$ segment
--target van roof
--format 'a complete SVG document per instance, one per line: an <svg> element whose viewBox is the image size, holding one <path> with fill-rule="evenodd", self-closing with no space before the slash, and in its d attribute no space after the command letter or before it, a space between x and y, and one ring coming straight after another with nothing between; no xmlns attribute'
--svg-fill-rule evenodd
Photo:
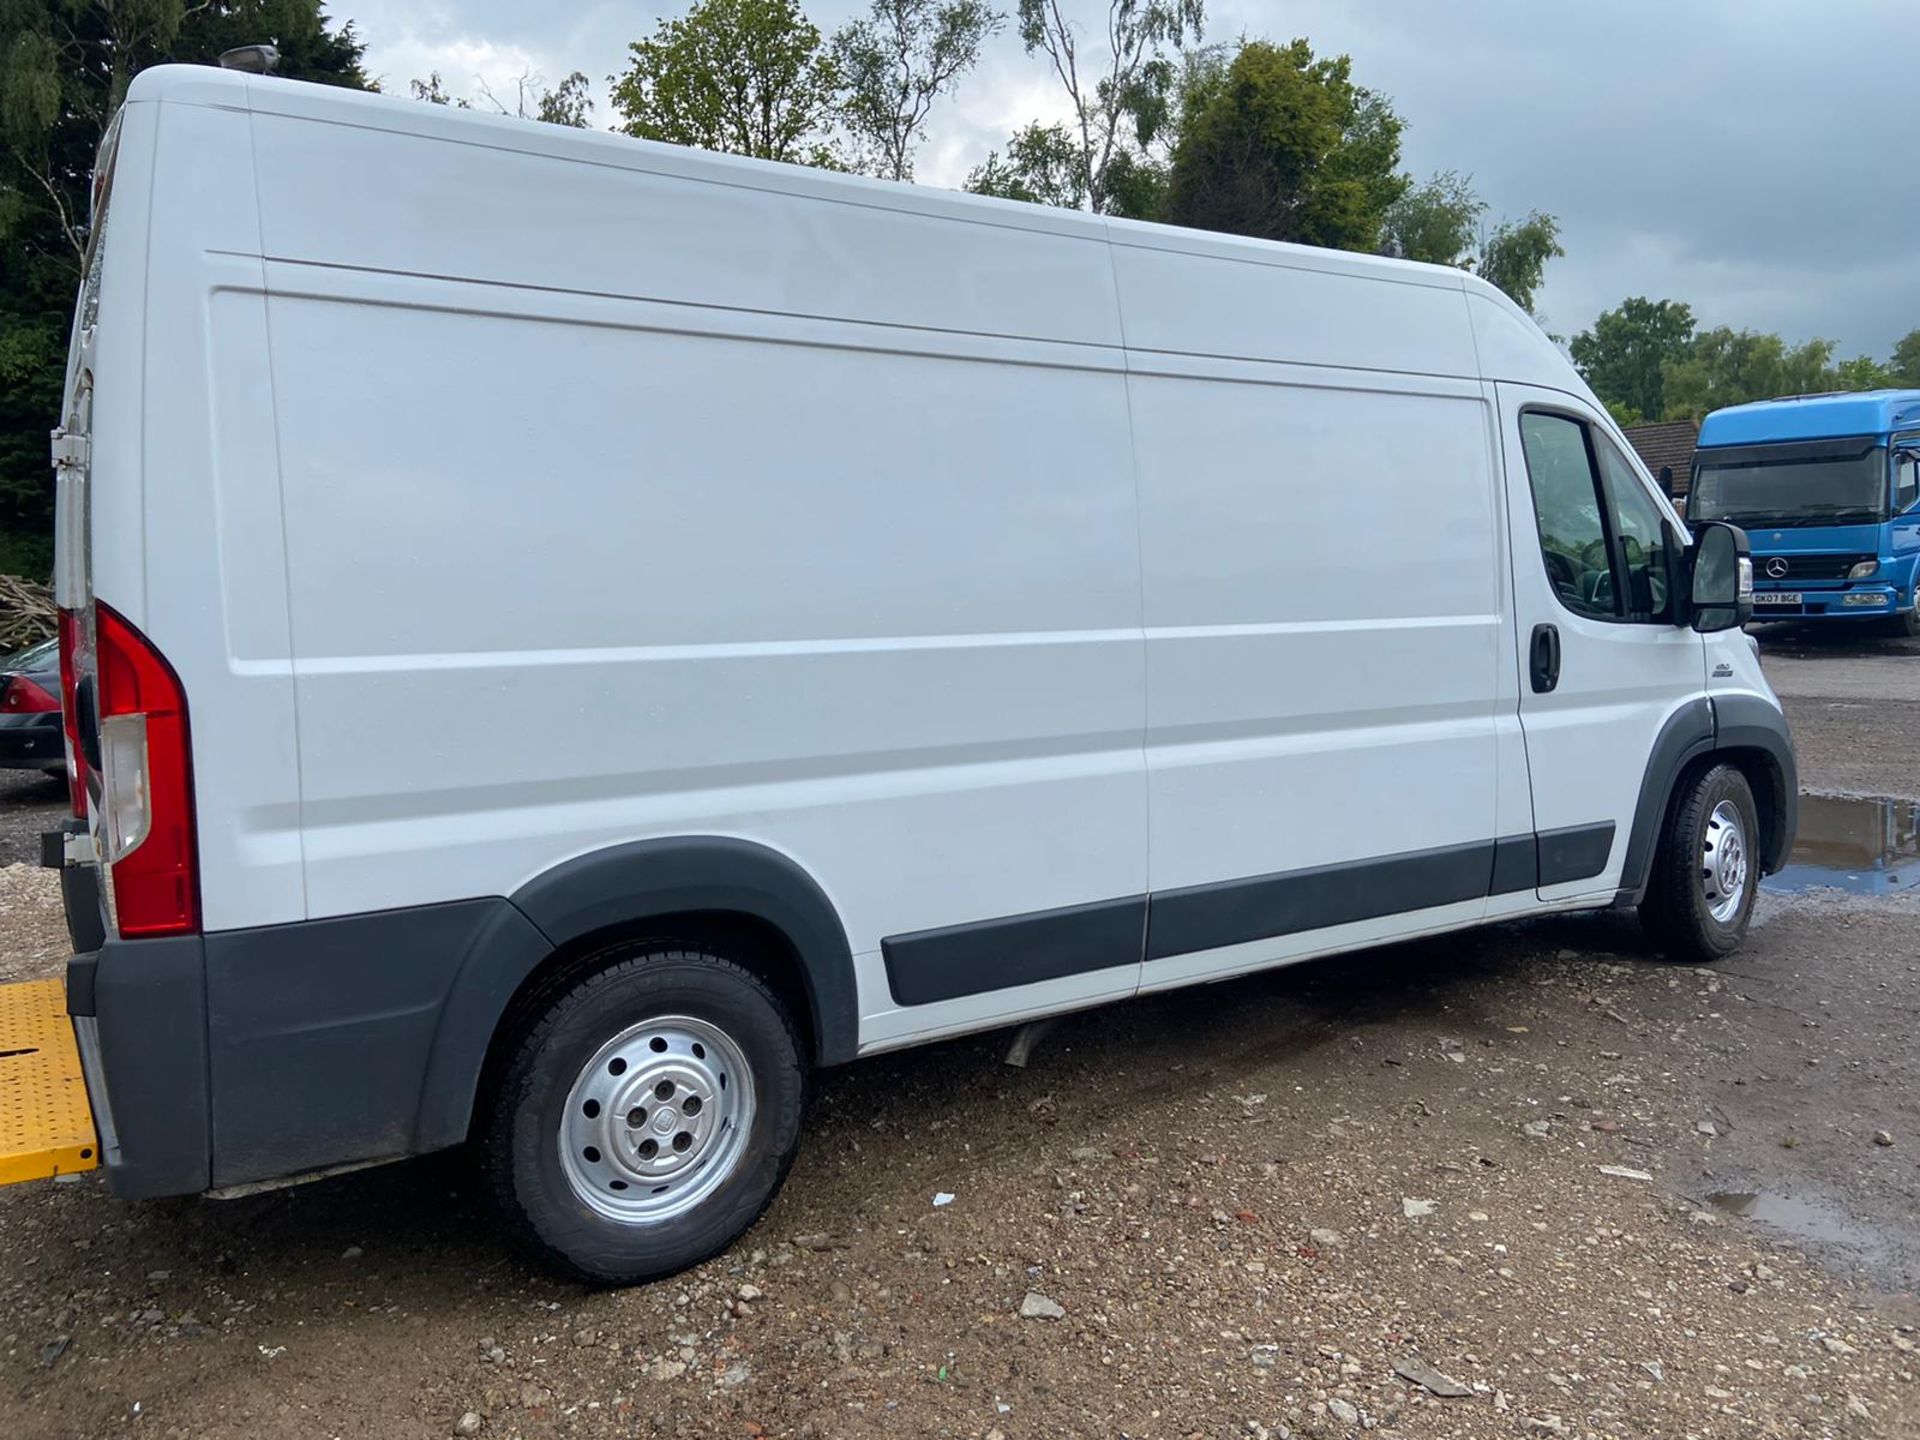
<svg viewBox="0 0 1920 1440"><path fill-rule="evenodd" d="M1898 430L1920 427L1920 389L1889 389L1865 392L1811 395L1756 402L1718 410L1705 417L1697 443L1700 447L1759 444L1773 442L1887 434Z"/></svg>
<svg viewBox="0 0 1920 1440"><path fill-rule="evenodd" d="M1076 236L1123 246L1162 250L1465 293L1481 376L1540 385L1595 399L1561 351L1509 297L1481 278L1452 267L1093 215L1084 212L668 145L605 131L575 129L368 92L197 65L161 65L139 72L128 91L128 103L163 101L317 120L603 165L1050 234Z"/></svg>

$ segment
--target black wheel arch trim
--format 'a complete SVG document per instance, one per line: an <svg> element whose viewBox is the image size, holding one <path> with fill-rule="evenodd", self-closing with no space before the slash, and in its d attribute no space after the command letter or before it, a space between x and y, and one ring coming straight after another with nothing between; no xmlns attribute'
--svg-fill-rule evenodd
<svg viewBox="0 0 1920 1440"><path fill-rule="evenodd" d="M1781 709L1758 696L1737 694L1714 699L1717 751L1755 751L1767 758L1772 794L1760 798L1770 807L1773 823L1764 831L1761 858L1762 873L1774 874L1786 863L1796 834L1799 798L1797 768L1789 726Z"/></svg>
<svg viewBox="0 0 1920 1440"><path fill-rule="evenodd" d="M1786 862L1797 826L1798 798L1797 771L1789 728L1780 709L1757 695L1697 696L1670 715L1651 747L1635 809L1620 881L1620 897L1636 902L1646 894L1652 858L1672 805L1676 786L1689 765L1713 754L1740 750L1761 752L1770 763L1772 823L1764 836L1760 859L1763 873L1774 873Z"/></svg>
<svg viewBox="0 0 1920 1440"><path fill-rule="evenodd" d="M857 1050L858 996L851 948L837 910L815 879L790 857L758 843L730 837L695 836L629 842L575 857L530 880L510 897L513 906L557 949L595 932L676 913L715 912L746 916L763 922L785 936L795 952L811 1003L814 1058L825 1065L851 1060Z"/></svg>

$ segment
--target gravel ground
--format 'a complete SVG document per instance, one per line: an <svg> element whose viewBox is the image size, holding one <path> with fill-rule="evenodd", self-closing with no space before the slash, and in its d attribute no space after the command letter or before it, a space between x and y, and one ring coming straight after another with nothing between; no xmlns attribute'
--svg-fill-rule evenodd
<svg viewBox="0 0 1920 1440"><path fill-rule="evenodd" d="M1628 916L1564 917L1372 952L1066 1018L1021 1072L999 1063L1005 1036L974 1038L847 1066L821 1076L796 1171L762 1224L729 1252L674 1282L600 1294L549 1281L504 1254L463 1156L437 1157L244 1200L121 1204L94 1178L0 1190L0 1436L196 1436L1082 1436L1909 1436L1920 1432L1920 1055L1920 897L1769 894L1747 949L1722 966L1680 970L1644 961ZM1880 705L1829 711L1795 678L1792 703L1808 774L1854 774L1862 794L1915 794L1920 776L1905 711ZM0 974L49 970L62 947L52 875L0 869Z"/></svg>
<svg viewBox="0 0 1920 1440"><path fill-rule="evenodd" d="M65 781L60 779L51 779L33 771L0 770L0 867L16 864L37 865L39 858L39 837L45 831L58 827L66 812Z"/></svg>

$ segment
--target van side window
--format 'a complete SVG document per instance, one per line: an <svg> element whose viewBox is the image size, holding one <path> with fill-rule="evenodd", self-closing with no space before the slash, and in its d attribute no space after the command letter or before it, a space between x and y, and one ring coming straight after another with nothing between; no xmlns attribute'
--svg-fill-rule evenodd
<svg viewBox="0 0 1920 1440"><path fill-rule="evenodd" d="M1669 617L1666 552L1662 536L1662 512L1610 440L1596 433L1592 438L1600 459L1612 524L1626 575L1626 619L1665 622Z"/></svg>
<svg viewBox="0 0 1920 1440"><path fill-rule="evenodd" d="M1896 444L1907 448L1897 451L1898 457L1895 484L1894 513L1903 513L1920 500L1920 435L1900 437Z"/></svg>
<svg viewBox="0 0 1920 1440"><path fill-rule="evenodd" d="M1653 623L1667 620L1670 610L1661 509L1612 442L1586 424L1564 415L1529 411L1521 417L1522 438L1547 576L1560 602L1575 613L1606 620Z"/></svg>
<svg viewBox="0 0 1920 1440"><path fill-rule="evenodd" d="M1565 416L1529 411L1521 416L1522 440L1533 497L1543 559L1549 580L1560 602L1576 614L1611 619L1616 615L1607 532L1585 426Z"/></svg>

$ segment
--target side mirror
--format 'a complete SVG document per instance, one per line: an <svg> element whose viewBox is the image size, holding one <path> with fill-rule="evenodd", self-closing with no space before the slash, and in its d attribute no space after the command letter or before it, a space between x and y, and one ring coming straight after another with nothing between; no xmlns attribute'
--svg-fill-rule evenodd
<svg viewBox="0 0 1920 1440"><path fill-rule="evenodd" d="M1658 475L1658 482L1663 493L1671 500L1676 498L1673 471L1671 465L1662 465Z"/></svg>
<svg viewBox="0 0 1920 1440"><path fill-rule="evenodd" d="M1748 537L1742 528L1715 521L1699 527L1692 550L1690 594L1693 630L1705 634L1743 626L1753 614L1753 575Z"/></svg>

